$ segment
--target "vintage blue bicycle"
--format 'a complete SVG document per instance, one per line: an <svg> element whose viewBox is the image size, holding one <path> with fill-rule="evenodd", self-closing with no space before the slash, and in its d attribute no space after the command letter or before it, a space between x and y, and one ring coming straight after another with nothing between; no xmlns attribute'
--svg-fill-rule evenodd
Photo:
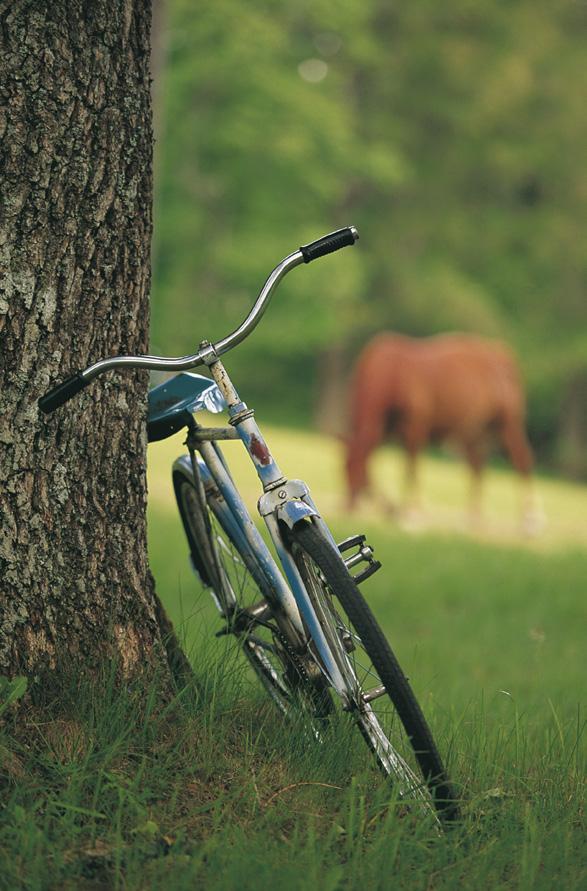
<svg viewBox="0 0 587 891"><path fill-rule="evenodd" d="M213 598L222 623L218 634L233 638L278 709L286 716L300 715L318 741L325 738L325 728L343 711L360 731L382 770L394 781L401 800L445 823L457 817L456 797L420 707L386 639L357 586L380 567L363 535L357 535L337 544L303 481L285 479L256 422L253 411L242 401L219 357L242 342L259 322L279 282L293 268L355 243L357 230L353 226L329 234L287 256L271 273L246 319L233 333L214 344L204 340L195 354L187 357L121 356L101 360L52 389L38 402L43 412L52 412L109 368L143 368L182 372L149 392L148 440L161 440L185 428L188 454L175 460L172 472L174 489L194 569ZM256 469L263 489L257 505L277 555L277 561L246 510L218 442L237 439L242 442ZM201 411L228 412L229 426L203 427L194 416ZM207 365L211 378L190 373L186 370Z"/></svg>

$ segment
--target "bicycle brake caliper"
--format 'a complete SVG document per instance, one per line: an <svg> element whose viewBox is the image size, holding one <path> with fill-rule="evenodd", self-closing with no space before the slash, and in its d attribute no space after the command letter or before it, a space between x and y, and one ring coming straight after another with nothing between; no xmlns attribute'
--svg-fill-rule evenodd
<svg viewBox="0 0 587 891"><path fill-rule="evenodd" d="M354 567L361 563L367 563L367 565L363 570L352 577L357 584L360 584L381 568L381 562L373 558L373 549L370 545L366 543L364 534L359 534L348 538L338 544L338 548L343 557L344 563L349 571ZM343 555L349 550L356 548L356 551L347 557Z"/></svg>

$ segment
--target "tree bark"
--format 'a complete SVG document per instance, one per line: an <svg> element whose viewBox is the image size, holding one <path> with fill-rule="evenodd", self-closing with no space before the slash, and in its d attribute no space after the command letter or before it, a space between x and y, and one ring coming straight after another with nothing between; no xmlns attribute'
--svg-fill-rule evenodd
<svg viewBox="0 0 587 891"><path fill-rule="evenodd" d="M144 0L0 0L1 79L0 86L0 169L2 201L0 227L0 674L42 675L80 665L90 669L105 659L117 658L126 676L164 664L165 657L146 552L145 414L147 378L145 373L109 374L48 418L38 414L37 399L53 384L105 355L144 352L148 343L152 180L152 135L149 72L150 4Z"/></svg>

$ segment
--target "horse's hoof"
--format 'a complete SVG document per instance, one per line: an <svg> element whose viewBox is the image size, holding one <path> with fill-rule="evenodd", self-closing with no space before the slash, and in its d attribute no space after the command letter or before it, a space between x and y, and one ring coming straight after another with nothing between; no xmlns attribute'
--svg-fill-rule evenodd
<svg viewBox="0 0 587 891"><path fill-rule="evenodd" d="M479 510L475 509L468 512L465 516L465 528L470 532L477 534L483 532L486 526L483 514Z"/></svg>
<svg viewBox="0 0 587 891"><path fill-rule="evenodd" d="M409 532L419 532L425 527L425 518L423 512L417 508L409 508L399 513L399 524L402 529Z"/></svg>
<svg viewBox="0 0 587 891"><path fill-rule="evenodd" d="M523 515L521 523L521 532L526 537L536 537L543 533L547 525L547 519L545 513L538 509L534 509L527 512Z"/></svg>
<svg viewBox="0 0 587 891"><path fill-rule="evenodd" d="M388 518L397 519L400 513L397 506L391 502L384 499L380 499L379 505L384 515Z"/></svg>

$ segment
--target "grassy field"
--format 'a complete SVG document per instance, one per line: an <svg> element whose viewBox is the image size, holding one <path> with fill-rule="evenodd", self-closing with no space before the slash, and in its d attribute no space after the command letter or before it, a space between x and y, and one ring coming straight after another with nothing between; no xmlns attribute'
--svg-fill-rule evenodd
<svg viewBox="0 0 587 891"><path fill-rule="evenodd" d="M340 520L340 458L337 445L315 435L272 429L266 434L287 475L305 477L338 538L364 530L385 566L363 588L415 689L463 797L464 822L447 837L438 838L433 827L394 808L393 795L371 766L361 740L335 739L327 750L280 720L251 683L227 641L215 641L214 612L188 568L185 544L173 502L169 471L172 458L181 451L181 439L153 445L150 468L150 549L157 586L195 664L199 684L162 709L154 679L152 699L139 703L130 691L116 691L107 674L99 691L81 686L71 691L71 718L31 727L26 748L6 727L0 740L5 805L0 813L0 888L237 889L431 889L587 889L584 799L585 759L584 701L587 552L586 489L554 480L537 481L548 524L542 536L529 541L516 533L516 483L507 471L490 471L487 482L487 524L473 536L460 531L467 484L461 465L446 459L427 459L423 473L429 521L416 533L407 533L367 506L356 517ZM252 507L259 487L235 444L225 446ZM378 457L378 470L392 492L401 472L397 454L389 450Z"/></svg>
<svg viewBox="0 0 587 891"><path fill-rule="evenodd" d="M341 459L339 445L316 435L274 429L266 434L287 475L304 477L339 540L356 531L366 532L384 566L363 588L407 673L451 763L451 771L476 815L475 824L482 836L491 827L482 844L466 851L472 862L463 873L457 856L446 877L438 876L430 887L485 884L552 888L556 874L565 887L580 887L582 835L578 822L582 812L578 792L584 769L585 739L582 735L587 606L585 584L587 565L587 488L549 479L538 479L536 489L546 517L545 531L533 539L524 538L518 530L520 491L516 480L508 470L489 470L485 485L485 524L472 535L466 531L465 510L468 479L459 461L432 459L424 460L423 485L427 516L417 534L404 532L368 504L357 516L341 520ZM179 440L161 445L151 467L152 551L161 591L177 593L167 601L188 640L198 640L198 628L206 628L207 604L199 602L191 619L193 582L185 559L167 561L171 540L183 546L169 487L168 467L180 446ZM224 446L252 511L258 494L258 481L237 443ZM378 455L374 469L392 494L401 482L401 456L391 449ZM421 875L412 887L429 887ZM473 864L483 864L476 880ZM425 870L434 873L432 861Z"/></svg>

